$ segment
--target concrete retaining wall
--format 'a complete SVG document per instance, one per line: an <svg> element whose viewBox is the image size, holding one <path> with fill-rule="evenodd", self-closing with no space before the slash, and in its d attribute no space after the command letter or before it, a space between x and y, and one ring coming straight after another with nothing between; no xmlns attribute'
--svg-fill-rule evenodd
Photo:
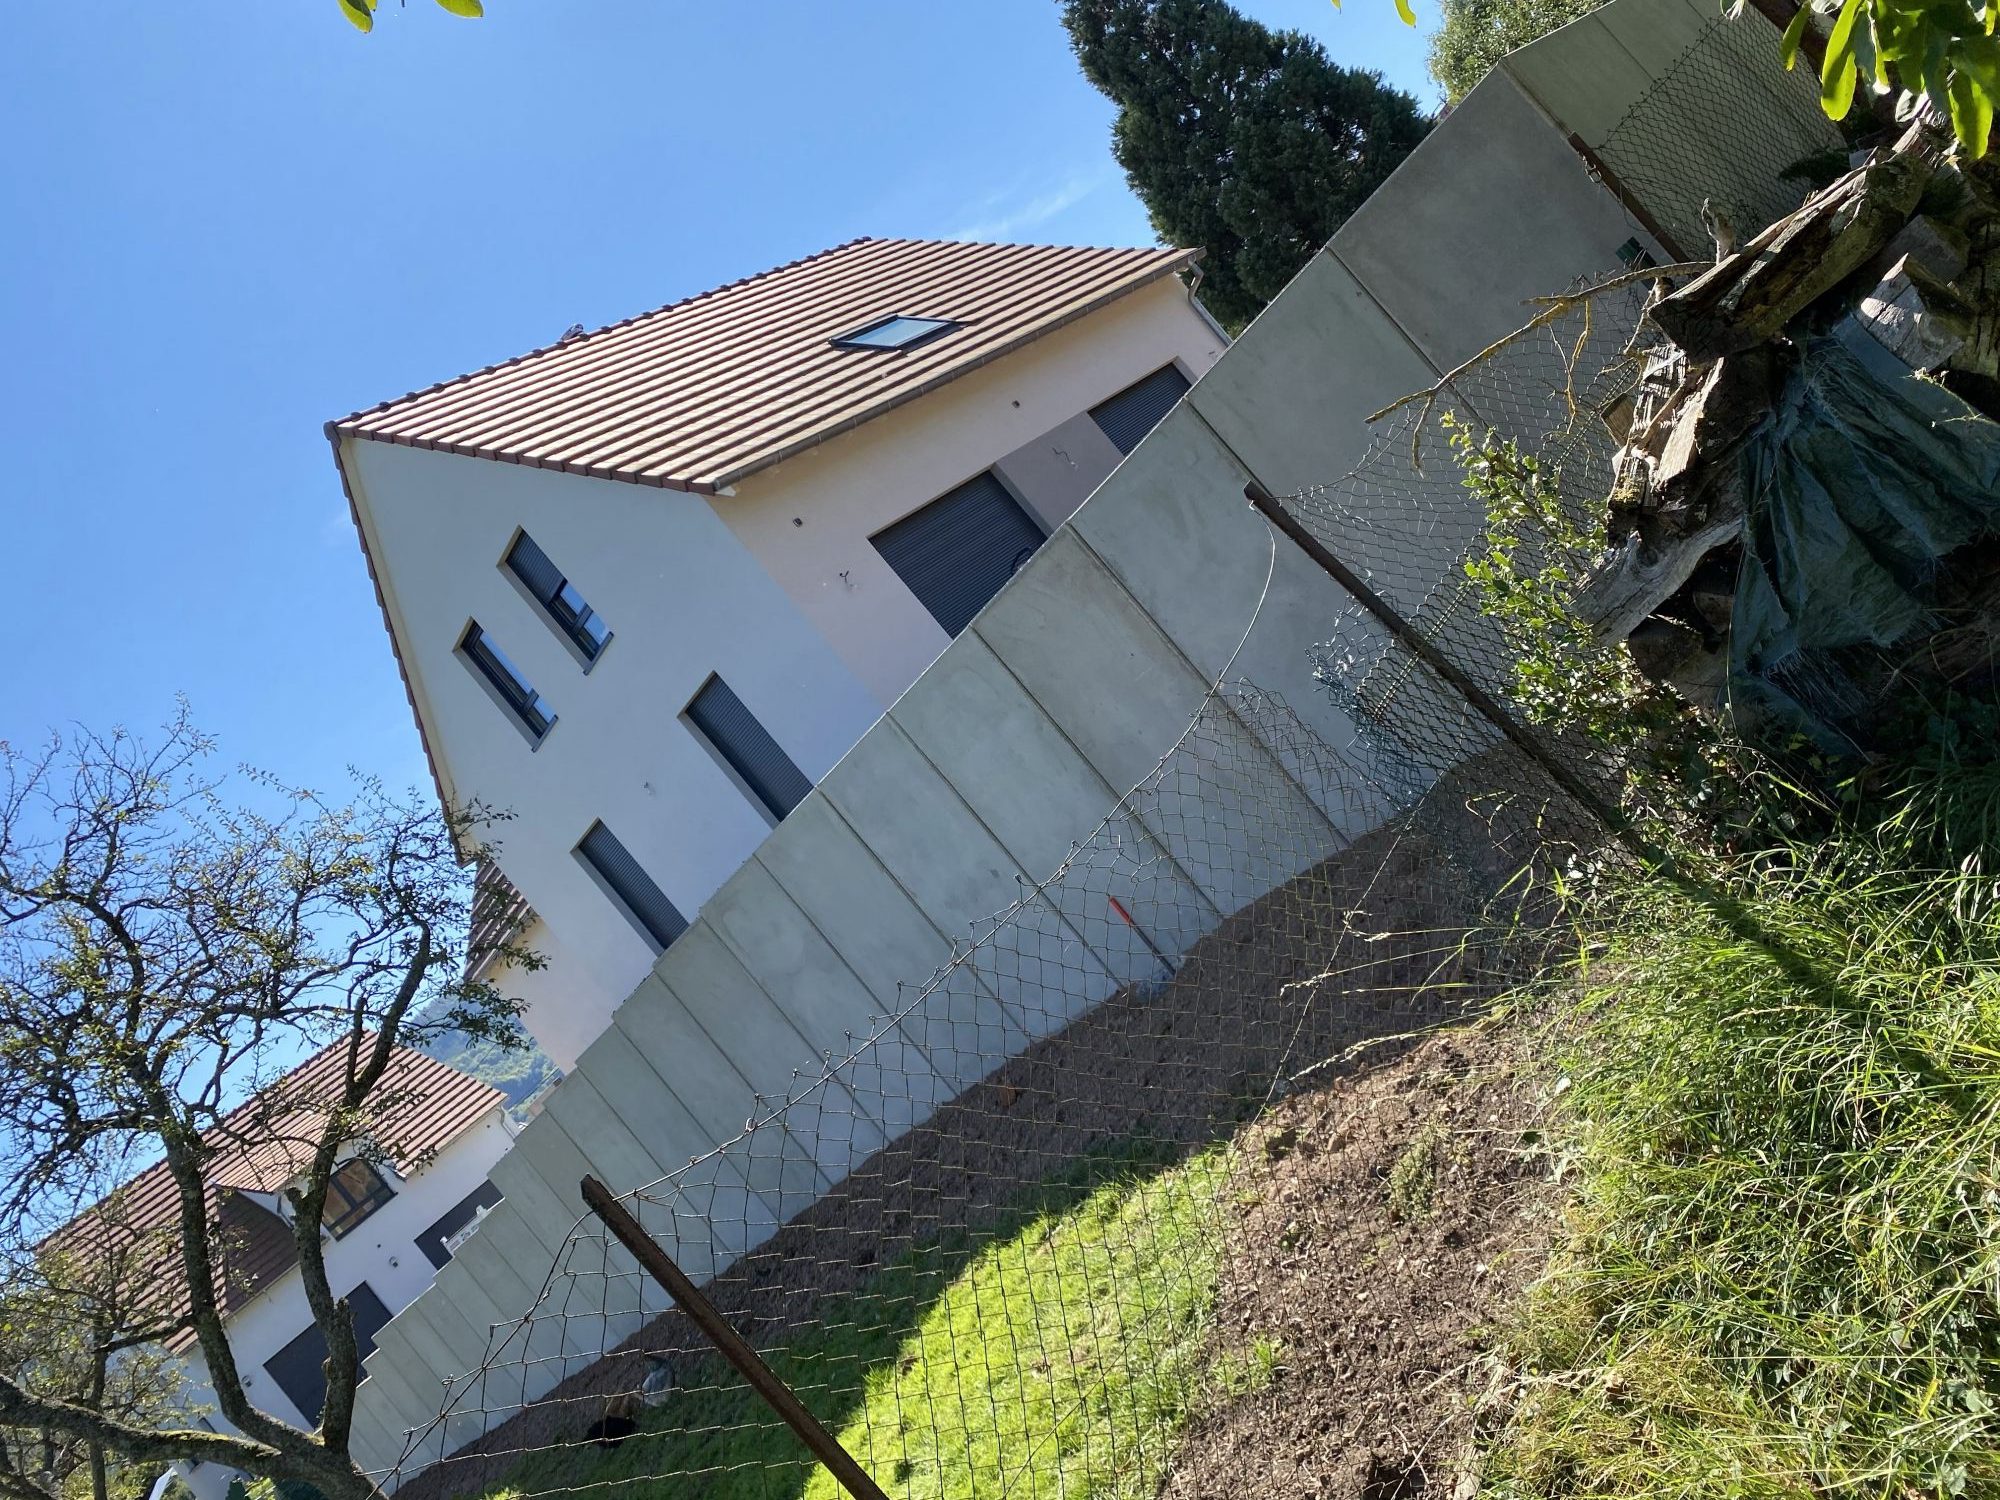
<svg viewBox="0 0 2000 1500"><path fill-rule="evenodd" d="M491 1329L540 1304L531 1363L469 1396L466 1413L422 1442L432 1460L547 1388L656 1308L635 1277L567 1276L561 1263L586 1171L622 1191L667 1174L741 1130L758 1096L780 1096L896 1008L900 986L920 983L951 957L953 939L1050 872L1175 741L1244 635L1273 559L1268 531L1241 499L1251 478L1280 494L1345 475L1369 446L1368 414L1446 371L1522 321L1526 299L1616 266L1621 246L1646 234L1569 145L1572 130L1597 143L1714 18L1713 0L1620 0L1506 61L1444 122L1160 425L721 889L620 1010L493 1175L507 1197L429 1291L384 1330L362 1389L354 1436L362 1463L387 1472L439 1412L445 1376L478 1367ZM740 1243L717 1243L717 1259L739 1253L814 1200L863 1151L905 1129L1060 1017L1022 1003L1011 974L978 971L966 1015L992 1043L961 1051L907 1045L909 1087L830 1098L825 1122L797 1116L792 1165L721 1167L711 1186L716 1224L740 1225ZM1280 543L1260 626L1243 645L1234 672L1282 694L1320 733L1341 744L1352 730L1312 681L1308 654L1344 600L1294 548ZM1080 1009L1138 973L1144 956L1088 943L1075 929L1046 938ZM1188 909L1220 917L1258 895L1241 874L1183 865ZM1429 579L1356 535L1347 551L1409 605ZM1469 507L1459 533L1430 539L1439 558L1457 550L1477 521ZM1775 173L1785 162L1732 162L1731 171ZM1295 872L1276 866L1258 875L1266 888Z"/></svg>

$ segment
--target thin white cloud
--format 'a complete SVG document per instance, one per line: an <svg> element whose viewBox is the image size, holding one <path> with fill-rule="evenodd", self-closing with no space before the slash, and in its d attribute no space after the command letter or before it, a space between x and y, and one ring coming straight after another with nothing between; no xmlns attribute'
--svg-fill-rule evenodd
<svg viewBox="0 0 2000 1500"><path fill-rule="evenodd" d="M1077 174L1021 202L1019 187L990 194L968 209L968 221L947 233L947 238L962 240L1009 240L1052 220L1100 188L1107 179L1103 174Z"/></svg>
<svg viewBox="0 0 2000 1500"><path fill-rule="evenodd" d="M354 522L348 508L343 505L327 512L319 527L319 541L322 547L331 548L355 545L356 538Z"/></svg>

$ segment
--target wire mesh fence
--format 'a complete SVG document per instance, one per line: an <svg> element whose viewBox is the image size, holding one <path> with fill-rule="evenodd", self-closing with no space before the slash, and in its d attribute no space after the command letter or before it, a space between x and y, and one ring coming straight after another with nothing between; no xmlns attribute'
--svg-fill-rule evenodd
<svg viewBox="0 0 2000 1500"><path fill-rule="evenodd" d="M1792 71L1777 73L1769 65L1775 43L1771 26L1753 12L1733 20L1718 20L1705 27L1654 86L1641 95L1601 141L1591 143L1627 193L1639 201L1672 241L1669 252L1697 257L1707 253L1712 242L1701 211L1705 199L1746 237L1799 206L1832 161L1844 166L1845 139L1821 108L1816 71L1804 60Z"/></svg>
<svg viewBox="0 0 2000 1500"><path fill-rule="evenodd" d="M1358 607L1334 621L1319 674L1357 729L1332 745L1276 697L1238 680L1212 691L1179 743L1051 877L980 928L861 1045L708 1156L623 1198L636 1220L891 1495L1097 1495L1155 1483L1215 1364L1208 1310L1230 1222L1231 1139L1275 1097L1386 1053L1502 991L1539 966L1551 908L1542 877L1603 835L1538 766ZM709 1495L832 1494L830 1479L598 1222L579 1222L527 1315L495 1330L486 1361L448 1387L436 1423L411 1437L396 1475L402 1495L696 1488ZM1506 649L1461 583L1475 531L1453 462L1434 436L1445 401L1391 421L1354 474L1284 502L1386 590L1430 640L1488 680L1503 676ZM1463 383L1450 408L1517 425L1578 490L1602 495L1610 449L1597 405L1619 392L1637 299L1592 298Z"/></svg>
<svg viewBox="0 0 2000 1500"><path fill-rule="evenodd" d="M620 1202L887 1494L914 1497L1150 1494L1216 1371L1215 1276L1231 1232L1232 1139L1273 1100L1404 1046L1538 970L1554 937L1548 874L1605 845L1605 829L1551 777L1551 763L1611 785L1620 769L1561 742L1528 755L1372 610L1356 601L1329 620L1316 675L1353 730L1332 744L1278 697L1240 680L1218 684L1168 754L1051 876L972 932L858 1047L756 1114L742 1134ZM586 1216L566 1239L525 1313L494 1328L481 1364L453 1380L382 1483L415 1500L470 1494L653 1493L788 1498L837 1494L834 1482L601 1223ZM1281 498L1286 513L1360 575L1432 650L1503 698L1515 657L1465 571L1482 546L1481 518L1443 437L1447 413L1534 453L1563 505L1580 519L1609 492L1647 289L1642 281L1564 301L1542 327L1382 421L1362 462L1341 480ZM1772 35L1718 22L1600 147L1628 184L1646 182L1656 121ZM1761 126L1810 148L1826 139L1785 109ZM1664 210L1681 233L1699 203Z"/></svg>
<svg viewBox="0 0 2000 1500"><path fill-rule="evenodd" d="M1180 744L1050 879L990 923L859 1048L713 1153L623 1199L643 1227L891 1494L1071 1494L1157 1477L1208 1365L1207 1307L1225 1234L1230 1137L1297 1076L1398 1046L1525 973L1538 887L1509 877L1549 849L1554 795L1508 748L1415 796L1325 743L1277 698L1236 682L1211 694ZM411 1438L401 1493L430 1496L506 1488L532 1494L687 1485L711 1494L815 1494L811 1459L596 1221L572 1234L532 1310L497 1333L485 1364L453 1384L434 1427ZM526 1411L510 1416L539 1373L560 1383Z"/></svg>

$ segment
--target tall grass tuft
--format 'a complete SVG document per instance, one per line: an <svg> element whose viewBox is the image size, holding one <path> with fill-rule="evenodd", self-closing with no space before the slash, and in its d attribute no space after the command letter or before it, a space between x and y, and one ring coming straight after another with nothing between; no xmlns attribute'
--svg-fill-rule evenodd
<svg viewBox="0 0 2000 1500"><path fill-rule="evenodd" d="M1578 962L1562 983L1577 1002L1551 1007L1571 1204L1550 1269L1528 1296L1512 1339L1520 1379L1503 1432L1487 1458L1485 1490L1499 1496L1942 1496L2000 1494L2000 877L1988 867L1996 778L1943 767L1899 780L1888 805L1820 842L1716 860L1711 876L1833 982L1817 995L1790 981L1765 952L1731 935L1706 909L1655 883L1637 882L1594 900Z"/></svg>

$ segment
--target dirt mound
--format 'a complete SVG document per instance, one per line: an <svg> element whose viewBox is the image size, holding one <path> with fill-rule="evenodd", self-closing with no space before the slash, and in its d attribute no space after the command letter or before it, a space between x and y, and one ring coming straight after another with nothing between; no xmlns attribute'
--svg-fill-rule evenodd
<svg viewBox="0 0 2000 1500"><path fill-rule="evenodd" d="M1555 1204L1533 1090L1517 1076L1518 1031L1494 1024L1444 1033L1390 1063L1281 1102L1245 1136L1244 1162L1231 1186L1242 1215L1223 1269L1216 1310L1219 1336L1250 1373L1251 1390L1196 1423L1185 1435L1162 1495L1168 1500L1232 1500L1243 1495L1331 1497L1335 1500L1408 1500L1469 1494L1473 1395L1485 1385L1485 1331L1543 1263Z"/></svg>

